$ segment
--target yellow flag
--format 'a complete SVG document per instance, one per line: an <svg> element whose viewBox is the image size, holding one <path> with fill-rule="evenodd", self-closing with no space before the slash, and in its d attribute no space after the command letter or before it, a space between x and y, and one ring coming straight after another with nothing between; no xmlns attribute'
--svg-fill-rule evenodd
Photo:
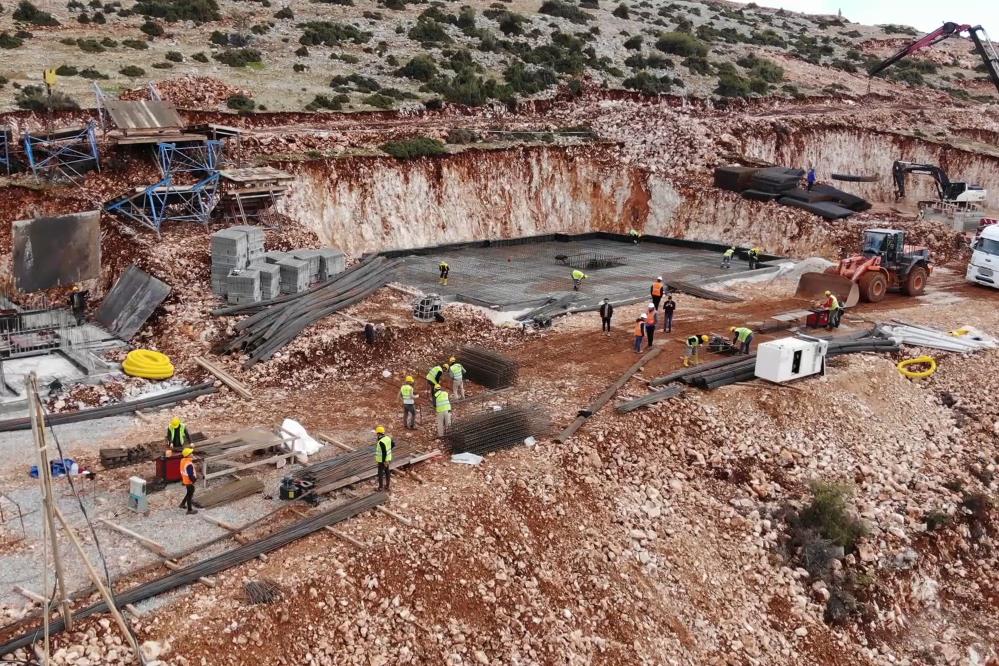
<svg viewBox="0 0 999 666"><path fill-rule="evenodd" d="M45 69L44 72L44 82L49 86L55 86L57 79L56 71L53 69Z"/></svg>

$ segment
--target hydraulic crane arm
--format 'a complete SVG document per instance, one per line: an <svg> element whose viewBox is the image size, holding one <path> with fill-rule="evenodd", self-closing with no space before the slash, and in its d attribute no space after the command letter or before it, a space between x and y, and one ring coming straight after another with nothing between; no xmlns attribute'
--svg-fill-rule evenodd
<svg viewBox="0 0 999 666"><path fill-rule="evenodd" d="M953 36L958 35L962 32L971 30L971 26L959 24L952 22L947 22L936 30L912 42L887 59L877 65L869 71L869 76L873 77L905 58L919 50L932 46L943 40Z"/></svg>
<svg viewBox="0 0 999 666"><path fill-rule="evenodd" d="M969 29L969 33L977 51L984 62L989 77L999 92L999 56L994 46L981 26L976 26Z"/></svg>
<svg viewBox="0 0 999 666"><path fill-rule="evenodd" d="M939 198L943 200L950 186L950 181L945 171L936 165L924 164L896 161L893 165L893 177L896 189L896 196L899 200L905 197L905 183L907 174L912 173L930 175L934 179L937 189Z"/></svg>

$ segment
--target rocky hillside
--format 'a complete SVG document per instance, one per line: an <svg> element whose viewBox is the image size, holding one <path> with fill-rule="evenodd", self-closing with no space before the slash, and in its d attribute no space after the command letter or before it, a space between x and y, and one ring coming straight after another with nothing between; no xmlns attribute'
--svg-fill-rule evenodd
<svg viewBox="0 0 999 666"><path fill-rule="evenodd" d="M737 3L648 0L512 0L492 3L412 2L405 0L226 0L54 1L34 5L28 0L2 0L0 16L0 108L39 108L45 103L40 79L43 66L60 72L55 101L59 107L93 106L92 81L109 93L143 86L149 81L191 76L225 81L204 91L204 78L189 80L173 91L181 106L290 111L420 107L434 99L474 106L548 94L560 83L576 89L585 77L601 85L656 94L735 97L770 95L793 97L867 92L865 69L919 34L905 25L862 26L836 16L811 16ZM902 93L905 86L932 86L961 100L994 99L994 92L967 40L951 40L893 68L872 90Z"/></svg>

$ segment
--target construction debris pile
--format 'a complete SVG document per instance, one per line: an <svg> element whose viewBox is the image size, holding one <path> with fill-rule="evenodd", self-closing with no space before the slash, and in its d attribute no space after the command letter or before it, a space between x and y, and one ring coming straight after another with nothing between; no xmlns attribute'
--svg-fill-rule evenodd
<svg viewBox="0 0 999 666"><path fill-rule="evenodd" d="M238 333L234 338L220 347L219 351L226 354L242 349L250 354L243 364L244 368L268 359L313 323L359 302L392 280L392 271L399 263L376 256L372 256L330 279L307 291L253 304L233 306L214 311L215 315L251 314L234 326Z"/></svg>

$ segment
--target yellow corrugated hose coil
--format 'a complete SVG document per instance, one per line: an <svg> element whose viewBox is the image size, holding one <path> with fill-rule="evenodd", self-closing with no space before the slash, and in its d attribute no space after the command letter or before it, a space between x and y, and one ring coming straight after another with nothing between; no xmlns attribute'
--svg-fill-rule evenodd
<svg viewBox="0 0 999 666"><path fill-rule="evenodd" d="M168 379L174 375L174 367L167 356L157 351L146 349L137 349L128 353L122 367L125 373L132 376L150 379Z"/></svg>
<svg viewBox="0 0 999 666"><path fill-rule="evenodd" d="M897 368L902 375L908 378L925 378L934 374L937 369L937 364L934 358L927 356L918 357L901 361L897 364ZM908 367L912 365L923 365L928 366L924 369L920 370L909 370Z"/></svg>

